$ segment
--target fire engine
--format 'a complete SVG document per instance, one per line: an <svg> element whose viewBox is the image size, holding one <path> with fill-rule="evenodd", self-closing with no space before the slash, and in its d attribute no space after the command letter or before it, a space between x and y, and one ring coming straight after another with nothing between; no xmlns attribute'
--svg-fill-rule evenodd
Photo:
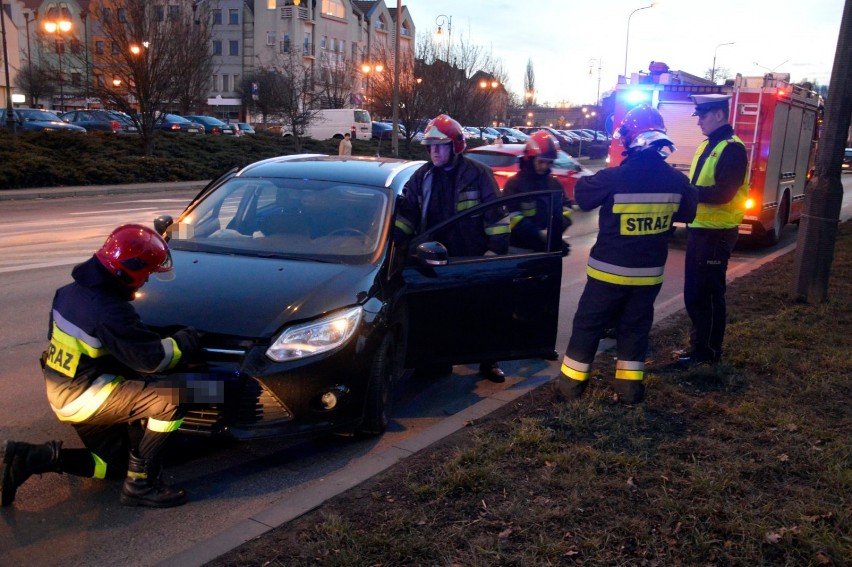
<svg viewBox="0 0 852 567"><path fill-rule="evenodd" d="M802 213L806 183L812 174L823 111L823 101L817 93L789 83L789 73L771 73L758 77L745 77L741 75L720 85L682 71L671 71L665 63L651 62L648 74L633 74L629 84L622 79L615 89L613 124L618 125L627 111L641 104L650 104L662 114L670 137L676 145L676 151L666 160L676 168L688 173L696 148L704 139L693 113L694 104L689 95L715 93L731 94L730 121L736 135L744 142L749 158L749 194L743 221L739 228L739 235L769 244L776 244L783 228L788 223L798 223ZM609 150L609 166L617 165L623 158L619 141L614 139Z"/></svg>

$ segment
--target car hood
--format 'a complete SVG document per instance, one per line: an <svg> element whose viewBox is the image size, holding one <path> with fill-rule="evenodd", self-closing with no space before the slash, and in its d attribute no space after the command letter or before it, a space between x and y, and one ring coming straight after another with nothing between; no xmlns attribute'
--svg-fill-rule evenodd
<svg viewBox="0 0 852 567"><path fill-rule="evenodd" d="M363 302L374 288L373 283L379 267L375 265L348 265L307 261L260 258L173 250L174 278L169 281L162 281L153 276L143 288L134 304L144 323L156 327L187 325L204 332L251 338L270 337L288 322L314 318L324 313Z"/></svg>

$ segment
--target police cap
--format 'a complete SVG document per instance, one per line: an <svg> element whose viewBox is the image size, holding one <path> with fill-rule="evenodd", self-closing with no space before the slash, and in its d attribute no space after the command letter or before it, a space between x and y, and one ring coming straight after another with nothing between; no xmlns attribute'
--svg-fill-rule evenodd
<svg viewBox="0 0 852 567"><path fill-rule="evenodd" d="M726 108L729 106L729 102L732 97L732 94L695 94L690 95L694 102L695 106L693 116L697 116L712 110Z"/></svg>

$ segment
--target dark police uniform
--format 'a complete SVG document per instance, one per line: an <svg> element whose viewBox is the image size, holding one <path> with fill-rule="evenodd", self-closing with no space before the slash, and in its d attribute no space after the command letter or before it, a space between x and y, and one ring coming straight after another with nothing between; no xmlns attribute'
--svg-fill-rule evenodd
<svg viewBox="0 0 852 567"><path fill-rule="evenodd" d="M688 225L688 240L685 264L684 297L685 307L692 322L689 353L680 361L690 364L707 362L714 363L721 359L726 322L726 273L729 260L738 237L738 227L742 220L748 191L747 171L748 159L744 144L734 133L731 125L725 124L716 129L697 149L690 170L690 180L698 188L699 204L695 220ZM702 105L717 104L710 102L697 104L696 112L702 111ZM715 95L725 105L729 96ZM696 101L707 99L713 95L706 95L702 98L696 96Z"/></svg>

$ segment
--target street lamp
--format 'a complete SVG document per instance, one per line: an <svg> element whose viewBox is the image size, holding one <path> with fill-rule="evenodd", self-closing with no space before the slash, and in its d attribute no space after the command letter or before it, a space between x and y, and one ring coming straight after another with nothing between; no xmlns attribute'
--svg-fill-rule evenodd
<svg viewBox="0 0 852 567"><path fill-rule="evenodd" d="M440 39L443 34L442 29L443 24L447 26L447 63L450 64L451 44L451 26L452 20L451 16L447 16L442 14L436 18L436 25L438 25L438 29L436 34Z"/></svg>
<svg viewBox="0 0 852 567"><path fill-rule="evenodd" d="M656 2L652 2L650 5L638 8L632 11L629 16L627 22L627 29L625 45L625 50L624 71L623 75L626 79L627 75L627 70L628 52L629 40L630 20L632 17L632 15L641 10L652 8L656 5Z"/></svg>
<svg viewBox="0 0 852 567"><path fill-rule="evenodd" d="M371 81L371 75L377 73L383 72L384 68L382 64L378 64L372 65L366 63L362 65L361 70L367 79L367 83L365 89L365 102L367 102L368 109L369 111L369 100Z"/></svg>
<svg viewBox="0 0 852 567"><path fill-rule="evenodd" d="M589 75L593 75L592 74L593 65L596 61L598 65L597 69L598 71L597 85L596 106L600 106L600 94L601 72L601 67L602 63L600 58L596 59L589 59Z"/></svg>
<svg viewBox="0 0 852 567"><path fill-rule="evenodd" d="M714 50L713 62L711 70L711 76L710 80L715 84L716 57L716 52L717 54L718 47L730 45L734 45L735 42L729 42L727 43L718 44Z"/></svg>
<svg viewBox="0 0 852 567"><path fill-rule="evenodd" d="M56 34L55 44L58 57L59 83L60 89L60 111L64 112L65 108L64 103L64 82L62 64L64 49L64 41L61 35L71 30L72 26L72 22L63 18L52 21L46 21L44 24L45 31L50 34Z"/></svg>
<svg viewBox="0 0 852 567"><path fill-rule="evenodd" d="M5 81L6 105L6 121L8 130L16 135L16 125L12 102L10 76L8 58L7 40L5 22L5 11L0 1L0 32L2 32L2 41Z"/></svg>

